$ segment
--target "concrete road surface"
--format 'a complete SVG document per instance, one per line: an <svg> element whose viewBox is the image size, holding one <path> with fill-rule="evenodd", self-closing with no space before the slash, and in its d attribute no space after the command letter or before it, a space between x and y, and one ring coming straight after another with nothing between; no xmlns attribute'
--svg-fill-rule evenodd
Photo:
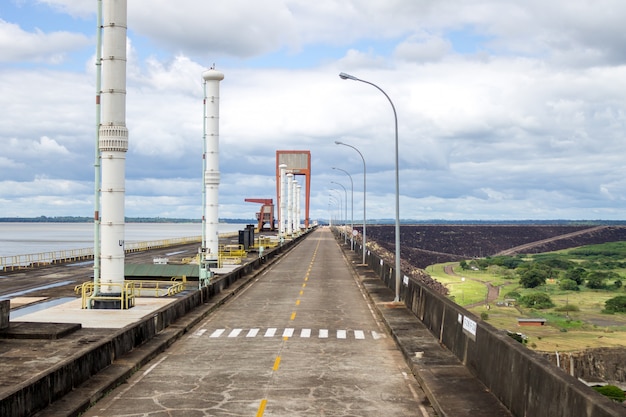
<svg viewBox="0 0 626 417"><path fill-rule="evenodd" d="M391 338L386 334L329 229L319 228L251 285L179 341L85 413L85 417L102 416L290 416L431 416L435 414Z"/></svg>

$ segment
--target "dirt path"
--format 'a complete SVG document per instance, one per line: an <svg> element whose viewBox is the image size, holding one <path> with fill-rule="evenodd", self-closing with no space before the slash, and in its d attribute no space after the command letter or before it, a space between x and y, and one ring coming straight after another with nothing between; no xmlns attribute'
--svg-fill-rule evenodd
<svg viewBox="0 0 626 417"><path fill-rule="evenodd" d="M490 303L498 299L500 290L500 286L493 286L490 282L486 282L473 278L466 278L476 282L486 285L488 291L487 296L487 303ZM447 275L454 276L460 276L456 273L451 265L444 265L444 271ZM486 303L482 301L464 306L462 307L469 308L480 306Z"/></svg>
<svg viewBox="0 0 626 417"><path fill-rule="evenodd" d="M529 243L504 250L496 254L495 256L512 255L522 252L526 251L527 249L546 244L552 242L585 234L606 228L609 226L597 226L594 227L562 235Z"/></svg>

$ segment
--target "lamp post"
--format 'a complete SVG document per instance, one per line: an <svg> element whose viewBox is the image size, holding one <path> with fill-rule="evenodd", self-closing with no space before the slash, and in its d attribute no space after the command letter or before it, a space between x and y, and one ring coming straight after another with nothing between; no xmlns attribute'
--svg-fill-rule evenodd
<svg viewBox="0 0 626 417"><path fill-rule="evenodd" d="M345 224L345 222L343 222L341 218L343 214L343 202L341 198L340 191L341 190L335 189L331 189L328 191L339 193L336 197L339 207L339 224ZM336 196L333 194L331 194L331 196Z"/></svg>
<svg viewBox="0 0 626 417"><path fill-rule="evenodd" d="M362 264L366 266L366 253L367 249L366 230L366 165L365 160L361 152L357 148L353 146L340 141L335 141L335 144L339 145L343 145L351 148L355 150L360 156L362 160L363 164L363 237L362 241L363 247Z"/></svg>
<svg viewBox="0 0 626 417"><path fill-rule="evenodd" d="M398 129L397 113L394 105L392 101L385 91L375 84L369 81L363 80L348 74L342 72L338 75L342 79L347 79L362 82L370 85L374 87L384 94L391 106L394 114L395 130L395 203L395 262L396 266L395 277L395 297L394 301L400 301L401 268L400 251L400 228L399 205L399 174Z"/></svg>
<svg viewBox="0 0 626 417"><path fill-rule="evenodd" d="M354 208L353 203L354 191L354 187L352 178L350 174L346 171L340 168L332 167L332 169L338 170L344 172L350 178L351 184L351 225L350 229L351 235L350 239L351 243L351 250L354 250L354 240L352 234L352 233L354 229Z"/></svg>
<svg viewBox="0 0 626 417"><path fill-rule="evenodd" d="M338 206L338 204L336 198L331 194L329 194L329 211L330 219L329 224L332 228L333 224L333 220L334 214L332 210L331 211L331 206Z"/></svg>
<svg viewBox="0 0 626 417"><path fill-rule="evenodd" d="M333 181L331 181L331 183L338 185L342 187L344 191L345 202L344 209L345 216L344 217L344 227L347 222L347 189L341 184L337 182ZM345 231L345 226L344 228L344 243L347 243L347 234Z"/></svg>

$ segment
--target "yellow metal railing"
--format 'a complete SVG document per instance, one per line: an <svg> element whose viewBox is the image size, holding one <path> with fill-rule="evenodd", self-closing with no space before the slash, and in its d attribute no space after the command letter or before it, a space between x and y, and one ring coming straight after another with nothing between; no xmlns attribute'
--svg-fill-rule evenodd
<svg viewBox="0 0 626 417"><path fill-rule="evenodd" d="M74 287L75 293L81 296L82 301L81 308L84 309L93 307L94 302L98 300L107 300L120 301L120 305L123 310L133 306L137 297L148 296L160 297L165 296L172 296L185 290L187 282L185 275L181 277L173 277L170 281L160 280L127 280L122 284L118 284L85 282ZM115 287L121 289L118 296L116 291L112 291ZM107 293L103 294L101 290L103 287L107 287ZM109 294L114 292L114 295Z"/></svg>
<svg viewBox="0 0 626 417"><path fill-rule="evenodd" d="M97 284L93 282L86 282L75 287L75 291L81 295L82 303L82 309L91 308L95 301L120 301L120 309L127 309L134 306L135 300L134 282L130 281L126 281L122 284L114 283ZM100 289L107 286L107 290L112 292L102 293ZM114 289L119 289L119 292L118 292Z"/></svg>
<svg viewBox="0 0 626 417"><path fill-rule="evenodd" d="M261 247L265 248L263 249L272 248L278 246L279 242L276 238L273 239L269 237L257 237L259 238L255 238L254 247L254 248L258 249Z"/></svg>

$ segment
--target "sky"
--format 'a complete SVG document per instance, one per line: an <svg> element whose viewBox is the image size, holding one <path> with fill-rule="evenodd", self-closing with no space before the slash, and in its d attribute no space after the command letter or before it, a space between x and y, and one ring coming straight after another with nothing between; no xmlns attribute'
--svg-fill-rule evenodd
<svg viewBox="0 0 626 417"><path fill-rule="evenodd" d="M243 201L247 198L276 198L275 164L276 150L307 150L311 152L310 219L347 218L363 220L363 160L353 148L335 144L336 140L356 147L365 158L367 219L392 219L395 215L396 150L393 107L381 91L368 84L338 77L341 71L376 85L388 95L397 112L400 218L418 220L626 220L626 30L626 2L620 0L408 0L228 0L132 0L128 2L127 123L130 147L126 156L125 215L131 217L201 218L202 206L203 71L213 65L226 76L220 84L219 171L219 218L253 218L260 205ZM96 0L1 0L0 13L0 217L93 216L96 119Z"/></svg>

